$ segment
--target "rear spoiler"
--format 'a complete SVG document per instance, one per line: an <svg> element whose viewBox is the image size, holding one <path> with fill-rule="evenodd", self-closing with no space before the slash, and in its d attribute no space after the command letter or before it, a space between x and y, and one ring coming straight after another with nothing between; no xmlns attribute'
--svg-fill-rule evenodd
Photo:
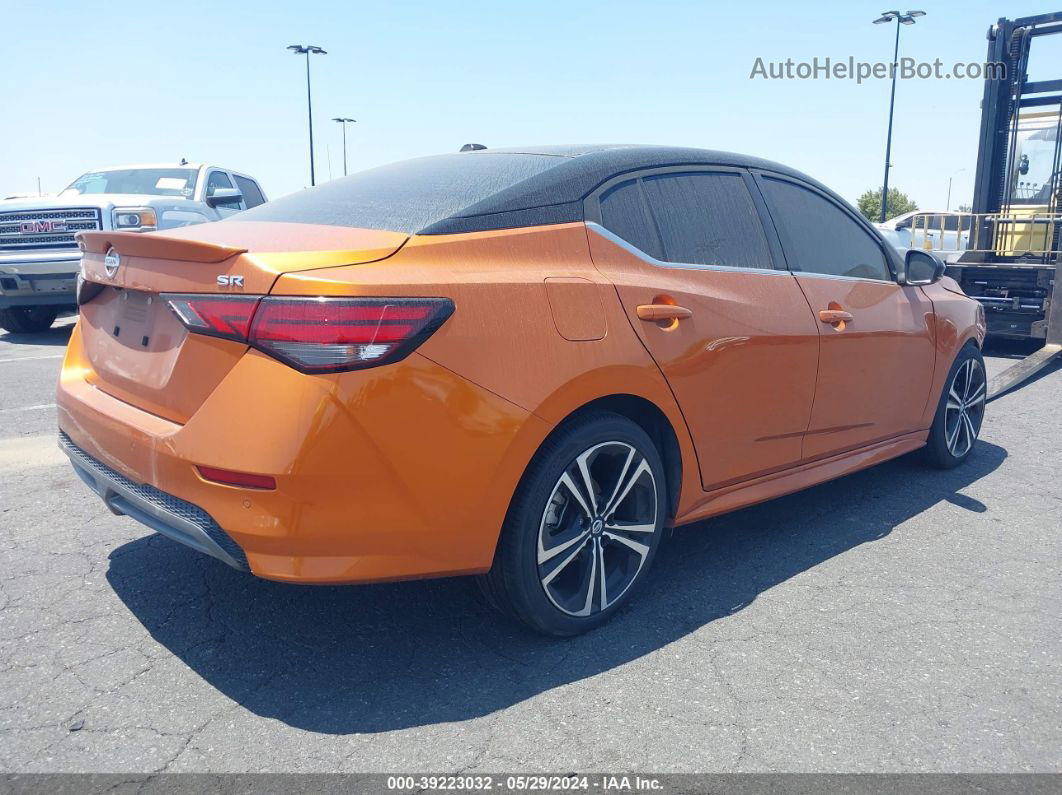
<svg viewBox="0 0 1062 795"><path fill-rule="evenodd" d="M103 254L113 247L119 254L152 258L207 263L217 263L246 252L246 248L232 247L196 240L170 237L156 233L123 232L118 231L80 231L75 236L82 251Z"/></svg>

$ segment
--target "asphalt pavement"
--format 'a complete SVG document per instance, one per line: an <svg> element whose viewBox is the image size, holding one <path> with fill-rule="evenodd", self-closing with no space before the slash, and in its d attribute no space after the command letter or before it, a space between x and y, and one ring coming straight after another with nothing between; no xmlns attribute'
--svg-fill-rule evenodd
<svg viewBox="0 0 1062 795"><path fill-rule="evenodd" d="M205 771L505 772L510 771L778 772L1062 772L1062 375L1057 368L989 405L981 442L965 466L941 473L907 457L791 496L676 531L663 546L641 598L606 627L578 639L549 641L494 615L466 579L354 587L305 587L262 582L163 538L127 518L114 516L81 484L55 446L54 387L72 320L42 335L0 335L0 771L102 772ZM1014 344L989 349L988 370L996 373L1029 348Z"/></svg>

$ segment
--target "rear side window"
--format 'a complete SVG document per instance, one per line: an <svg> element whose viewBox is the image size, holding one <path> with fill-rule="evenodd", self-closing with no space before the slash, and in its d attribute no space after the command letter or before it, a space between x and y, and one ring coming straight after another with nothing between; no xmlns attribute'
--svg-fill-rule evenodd
<svg viewBox="0 0 1062 795"><path fill-rule="evenodd" d="M233 186L226 173L219 171L212 171L208 180L206 192L206 196L213 196L216 190L222 188L226 188L231 189Z"/></svg>
<svg viewBox="0 0 1062 795"><path fill-rule="evenodd" d="M664 257L656 232L653 227L637 180L631 180L615 186L603 193L600 199L600 213L603 226L621 238L652 257L663 261Z"/></svg>
<svg viewBox="0 0 1062 795"><path fill-rule="evenodd" d="M249 209L264 203L265 199L257 184L253 180L237 175L233 175L238 187L243 195L245 207Z"/></svg>
<svg viewBox="0 0 1062 795"><path fill-rule="evenodd" d="M690 172L662 174L644 177L643 184L662 242L665 260L671 262L745 268L774 268L765 235L754 203L742 175L730 172Z"/></svg>
<svg viewBox="0 0 1062 795"><path fill-rule="evenodd" d="M812 191L786 181L764 178L763 183L776 225L783 240L789 265L795 271L844 277L894 281L878 242L852 218L835 204Z"/></svg>

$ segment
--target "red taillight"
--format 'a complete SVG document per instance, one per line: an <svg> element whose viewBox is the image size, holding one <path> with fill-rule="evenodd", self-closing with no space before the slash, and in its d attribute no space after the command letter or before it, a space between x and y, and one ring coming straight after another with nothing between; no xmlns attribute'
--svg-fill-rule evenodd
<svg viewBox="0 0 1062 795"><path fill-rule="evenodd" d="M200 475L206 480L232 486L265 490L275 490L276 482L272 476L252 474L204 466L197 466Z"/></svg>
<svg viewBox="0 0 1062 795"><path fill-rule="evenodd" d="M234 296L224 295L216 296L191 294L189 295L170 295L164 296L172 310L189 330L197 333L241 341L246 341L252 318L261 296Z"/></svg>
<svg viewBox="0 0 1062 795"><path fill-rule="evenodd" d="M452 313L453 305L448 299L310 298L266 297L256 313L249 338L252 345L305 372L332 372L369 367L396 361L404 357L432 333Z"/></svg>
<svg viewBox="0 0 1062 795"><path fill-rule="evenodd" d="M453 302L444 298L374 298L166 295L172 309L190 331L244 341L303 372L324 373L366 368L398 361L406 356L433 333L453 313Z"/></svg>

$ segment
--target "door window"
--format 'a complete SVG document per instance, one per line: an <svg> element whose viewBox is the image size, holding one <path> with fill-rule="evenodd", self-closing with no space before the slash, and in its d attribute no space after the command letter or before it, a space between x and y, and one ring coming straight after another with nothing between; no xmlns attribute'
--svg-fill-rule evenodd
<svg viewBox="0 0 1062 795"><path fill-rule="evenodd" d="M750 193L741 174L732 172L689 172L685 173L668 173L644 177L643 185L656 225L661 237L665 260L670 262L742 268L774 268L765 235Z"/></svg>
<svg viewBox="0 0 1062 795"><path fill-rule="evenodd" d="M248 210L249 209L264 203L265 199L258 185L251 179L234 174L233 177L243 196L244 204Z"/></svg>
<svg viewBox="0 0 1062 795"><path fill-rule="evenodd" d="M222 188L228 188L230 189L234 187L231 181L226 173L219 171L214 171L210 173L207 185L206 196L213 196L216 190Z"/></svg>
<svg viewBox="0 0 1062 795"><path fill-rule="evenodd" d="M893 277L878 242L840 207L812 191L787 181L765 178L763 182L775 222L785 245L787 259L793 271L843 277L893 281Z"/></svg>

